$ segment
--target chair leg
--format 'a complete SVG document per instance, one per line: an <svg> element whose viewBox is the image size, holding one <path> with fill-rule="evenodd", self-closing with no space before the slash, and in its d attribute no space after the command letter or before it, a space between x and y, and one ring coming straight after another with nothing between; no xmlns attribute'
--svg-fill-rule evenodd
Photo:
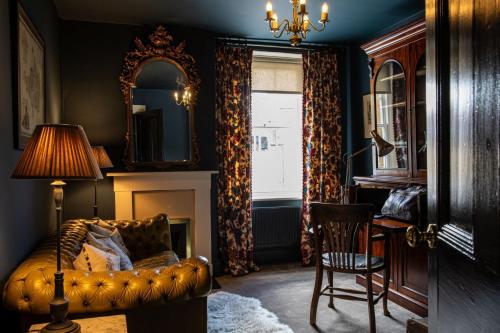
<svg viewBox="0 0 500 333"><path fill-rule="evenodd" d="M383 291L384 294L383 299L383 304L384 316L389 316L391 315L388 309L388 294L390 275L390 269L387 267L391 265L389 263L384 271Z"/></svg>
<svg viewBox="0 0 500 333"><path fill-rule="evenodd" d="M333 288L333 271L328 270L327 273L329 287L329 291L332 295L334 291ZM334 302L334 297L332 296L330 296L330 298L328 306L329 307L333 309L335 309Z"/></svg>
<svg viewBox="0 0 500 333"><path fill-rule="evenodd" d="M374 308L373 295L372 278L372 274L367 272L366 277L366 285L367 299L369 315L370 333L376 333L375 315Z"/></svg>
<svg viewBox="0 0 500 333"><path fill-rule="evenodd" d="M316 320L317 308L321 290L323 277L323 268L321 264L317 264L316 267L316 273L314 289L312 298L311 302L310 313L310 325L315 326L316 324Z"/></svg>
<svg viewBox="0 0 500 333"><path fill-rule="evenodd" d="M390 313L388 309L388 303L387 305L388 297L388 293L390 278L390 273L391 275L390 268L391 263L390 256L391 252L390 251L390 237L386 237L386 241L384 243L385 248L384 251L384 262L385 266L384 271L383 292L384 292L383 301L383 305L384 315L386 316L390 316Z"/></svg>

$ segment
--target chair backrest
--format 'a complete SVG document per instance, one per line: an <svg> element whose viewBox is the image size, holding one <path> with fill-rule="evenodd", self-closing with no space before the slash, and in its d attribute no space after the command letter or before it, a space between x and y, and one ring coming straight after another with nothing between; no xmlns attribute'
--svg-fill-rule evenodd
<svg viewBox="0 0 500 333"><path fill-rule="evenodd" d="M359 232L362 227L366 228L366 235L372 235L372 223L375 207L370 204L355 204L345 205L315 202L311 204L311 220L316 238L316 248L317 262L321 263L323 259L323 253L326 253L331 267L340 271L351 272L356 272L356 255L358 247L358 238ZM366 236L366 269L371 270L371 236Z"/></svg>

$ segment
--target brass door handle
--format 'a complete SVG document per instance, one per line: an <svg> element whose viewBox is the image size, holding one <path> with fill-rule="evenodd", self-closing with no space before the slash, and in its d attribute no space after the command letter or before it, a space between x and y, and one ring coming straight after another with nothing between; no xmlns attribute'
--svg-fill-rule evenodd
<svg viewBox="0 0 500 333"><path fill-rule="evenodd" d="M415 248L419 246L423 242L427 242L429 248L433 249L437 247L437 238L438 228L436 224L429 224L427 230L423 232L419 230L417 226L411 226L407 228L406 234L406 238L408 245Z"/></svg>

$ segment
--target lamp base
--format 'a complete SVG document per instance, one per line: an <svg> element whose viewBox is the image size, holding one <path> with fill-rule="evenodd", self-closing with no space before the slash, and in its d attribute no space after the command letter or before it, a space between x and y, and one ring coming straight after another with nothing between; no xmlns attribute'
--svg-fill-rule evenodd
<svg viewBox="0 0 500 333"><path fill-rule="evenodd" d="M79 333L81 332L81 328L79 324L67 319L63 321L58 323L50 323L45 326L41 331L43 333Z"/></svg>

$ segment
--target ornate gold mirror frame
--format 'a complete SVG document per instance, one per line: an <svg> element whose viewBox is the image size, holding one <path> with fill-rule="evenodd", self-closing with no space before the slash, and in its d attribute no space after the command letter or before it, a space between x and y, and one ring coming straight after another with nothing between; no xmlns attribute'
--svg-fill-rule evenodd
<svg viewBox="0 0 500 333"><path fill-rule="evenodd" d="M199 161L199 151L195 132L194 115L200 83L201 82L196 69L194 57L184 52L186 44L184 41L177 45L173 45L173 37L167 32L163 26L158 26L154 32L149 35L145 43L137 36L134 41L135 48L127 53L124 58L124 62L122 72L119 78L122 92L127 111L127 131L125 137L126 144L124 161L128 169L132 171L139 167L155 167L159 169L165 169L176 166L187 166L190 168L196 168ZM159 61L163 60L176 66L186 75L186 86L189 86L191 94L191 100L189 108L189 124L191 136L191 159L183 161L160 161L142 162L134 161L131 147L132 141L132 89L134 88L136 80L144 65L152 61Z"/></svg>

